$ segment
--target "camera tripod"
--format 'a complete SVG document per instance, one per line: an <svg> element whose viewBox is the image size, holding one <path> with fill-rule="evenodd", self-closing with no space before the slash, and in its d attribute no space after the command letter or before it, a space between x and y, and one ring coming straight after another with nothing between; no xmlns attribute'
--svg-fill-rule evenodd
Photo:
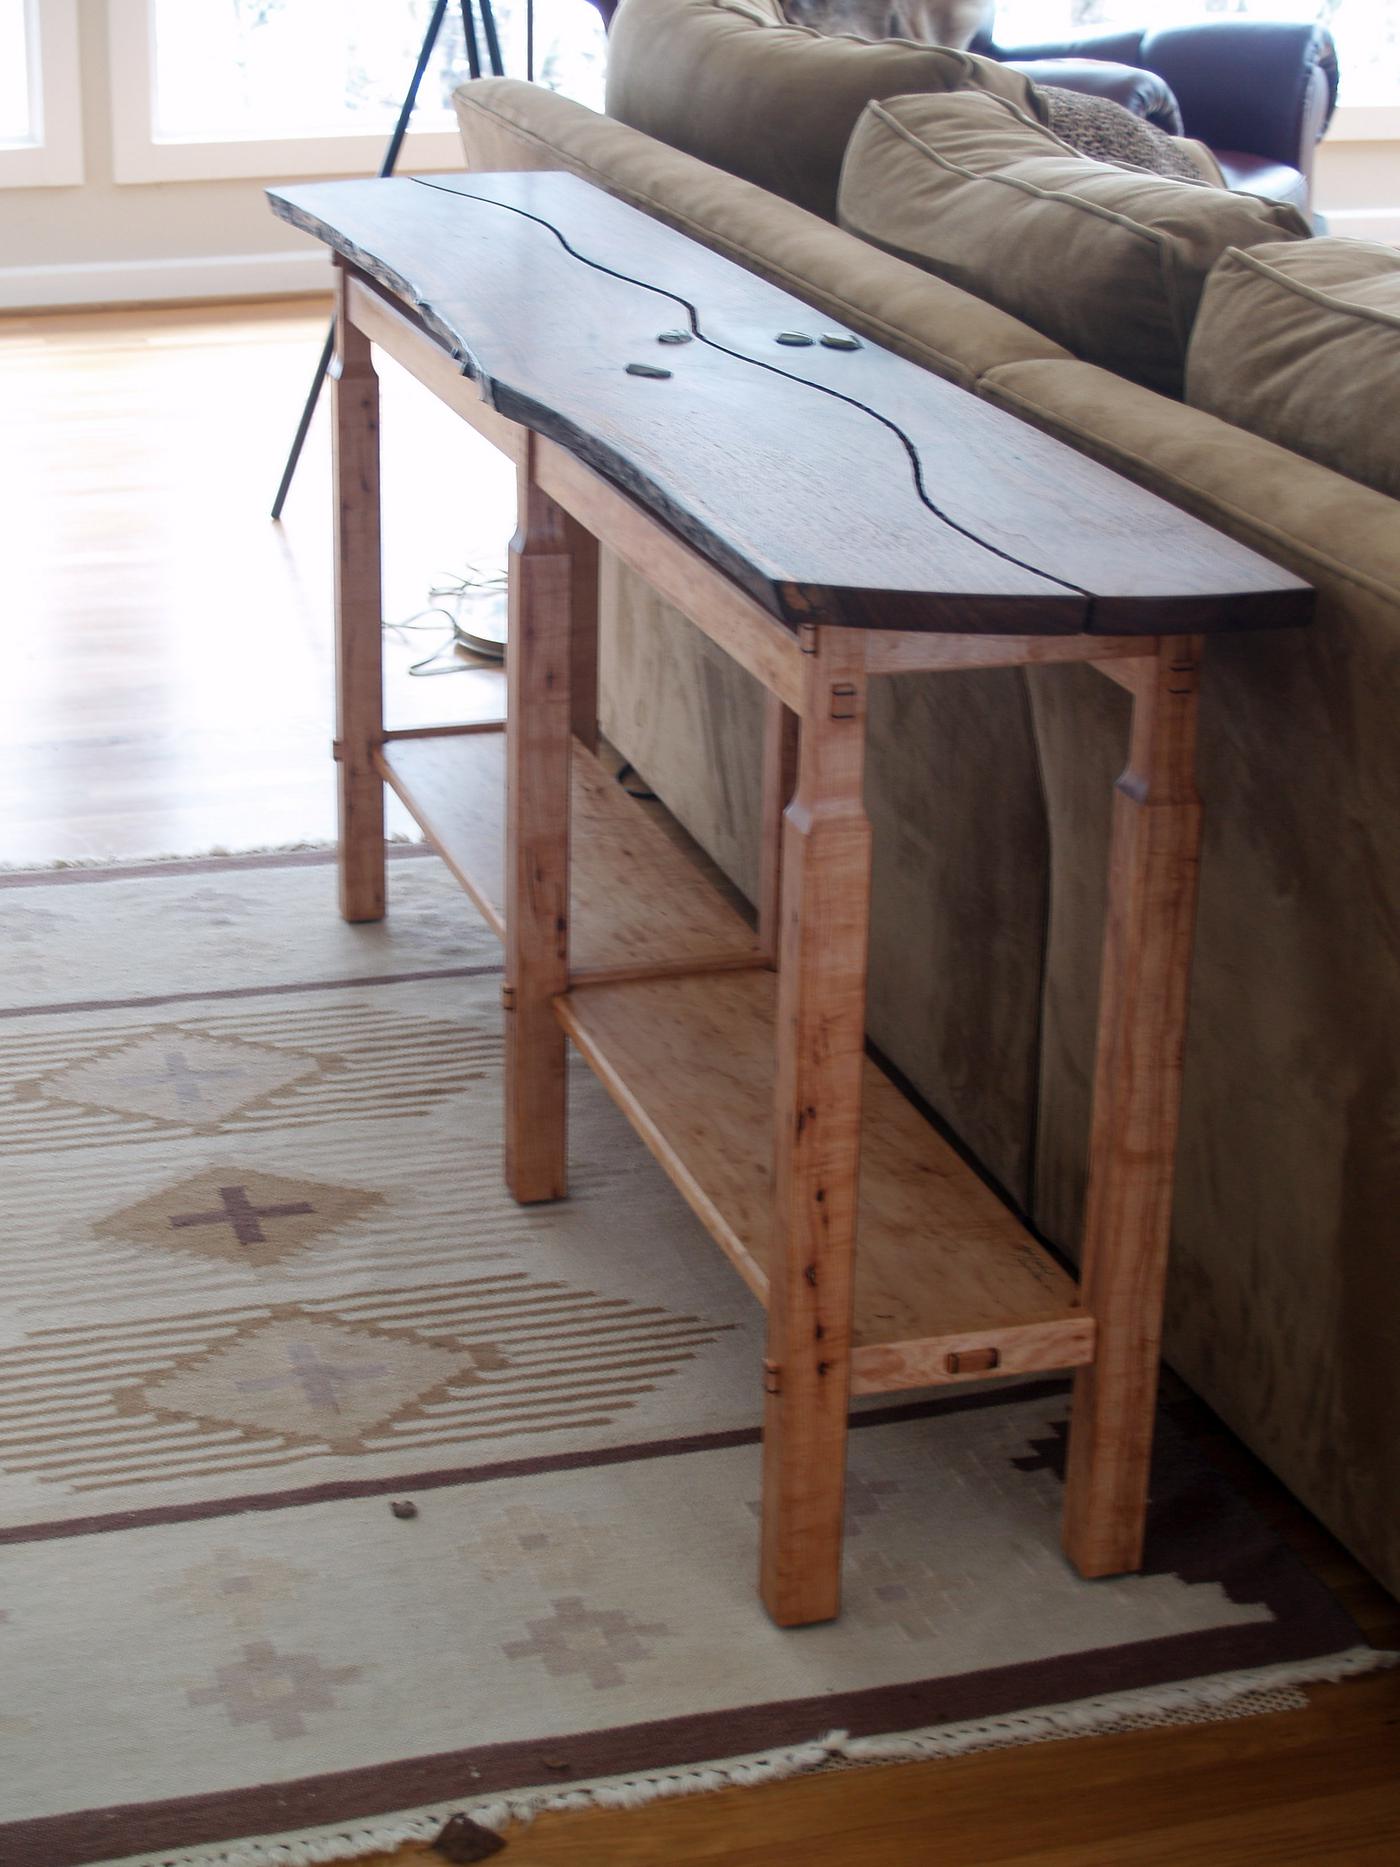
<svg viewBox="0 0 1400 1867"><path fill-rule="evenodd" d="M393 174L417 99L419 90L443 25L449 0L435 0L412 78L377 174L382 178ZM459 0L470 77L479 78L483 74L481 45L477 33L478 14L490 75L503 77L504 71L492 0ZM335 324L331 322L271 510L272 519L279 520L334 352ZM526 77L533 78L533 4L527 5Z"/></svg>

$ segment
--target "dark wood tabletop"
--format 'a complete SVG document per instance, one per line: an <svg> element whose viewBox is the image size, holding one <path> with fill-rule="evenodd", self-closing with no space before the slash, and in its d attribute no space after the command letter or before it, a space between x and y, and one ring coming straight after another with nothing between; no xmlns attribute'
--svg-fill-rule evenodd
<svg viewBox="0 0 1400 1867"><path fill-rule="evenodd" d="M313 183L269 190L274 212L325 242L414 313L502 415L566 446L668 524L782 621L794 626L815 616L853 626L961 633L1192 633L1298 624L1311 614L1312 591L1286 571L1098 463L899 356L853 333L706 247L579 179L557 171Z"/></svg>

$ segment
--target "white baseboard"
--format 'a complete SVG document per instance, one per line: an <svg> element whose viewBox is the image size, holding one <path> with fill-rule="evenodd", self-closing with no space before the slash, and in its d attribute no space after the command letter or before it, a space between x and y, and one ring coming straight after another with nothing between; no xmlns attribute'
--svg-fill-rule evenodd
<svg viewBox="0 0 1400 1867"><path fill-rule="evenodd" d="M331 267L325 249L303 253L263 253L200 258L123 261L0 268L0 309L47 309L160 301L293 295L331 289Z"/></svg>
<svg viewBox="0 0 1400 1867"><path fill-rule="evenodd" d="M1400 245L1400 206L1386 208L1352 208L1323 210L1328 232L1333 235L1395 245Z"/></svg>

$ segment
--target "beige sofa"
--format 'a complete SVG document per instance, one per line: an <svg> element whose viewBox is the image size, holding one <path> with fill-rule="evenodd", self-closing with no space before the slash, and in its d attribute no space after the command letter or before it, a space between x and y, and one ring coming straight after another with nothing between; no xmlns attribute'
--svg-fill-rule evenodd
<svg viewBox="0 0 1400 1867"><path fill-rule="evenodd" d="M568 168L760 272L829 314L1148 485L1316 584L1320 608L1312 629L1218 640L1206 660L1199 767L1206 828L1168 1319L1167 1359L1392 1590L1400 1581L1400 502L1251 432L1084 362L1025 323L832 225L834 175L864 98L925 89L909 77L923 50L787 35L787 55L808 60L781 129L762 132L762 93L785 49L775 40L728 46L719 76L653 44L662 8L716 8L723 0L626 0L615 27L609 108L645 131L508 79L467 84L456 97L469 166L488 169ZM1046 1237L1073 1254L1078 1240L1111 785L1124 758L1126 695L1085 668L901 678L872 689L868 804L876 835L869 1030ZM756 892L759 702L751 682L626 570L604 565L604 730L743 890Z"/></svg>

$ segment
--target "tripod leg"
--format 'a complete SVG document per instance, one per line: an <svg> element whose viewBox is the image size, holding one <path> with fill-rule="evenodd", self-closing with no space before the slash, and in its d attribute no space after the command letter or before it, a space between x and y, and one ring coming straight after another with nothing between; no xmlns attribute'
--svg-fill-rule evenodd
<svg viewBox="0 0 1400 1867"><path fill-rule="evenodd" d="M492 0L477 0L488 56L488 62L493 76L504 76L504 67ZM533 0L527 0L527 76L532 76L533 56Z"/></svg>
<svg viewBox="0 0 1400 1867"><path fill-rule="evenodd" d="M407 93L378 171L381 178L393 173L417 99L422 80L431 58L449 0L436 0L425 34ZM335 324L333 320L325 342L271 511L274 521L280 518L332 357L335 338Z"/></svg>
<svg viewBox="0 0 1400 1867"><path fill-rule="evenodd" d="M464 39L470 77L474 80L482 76L480 54L472 8L472 0L461 0L461 10Z"/></svg>

